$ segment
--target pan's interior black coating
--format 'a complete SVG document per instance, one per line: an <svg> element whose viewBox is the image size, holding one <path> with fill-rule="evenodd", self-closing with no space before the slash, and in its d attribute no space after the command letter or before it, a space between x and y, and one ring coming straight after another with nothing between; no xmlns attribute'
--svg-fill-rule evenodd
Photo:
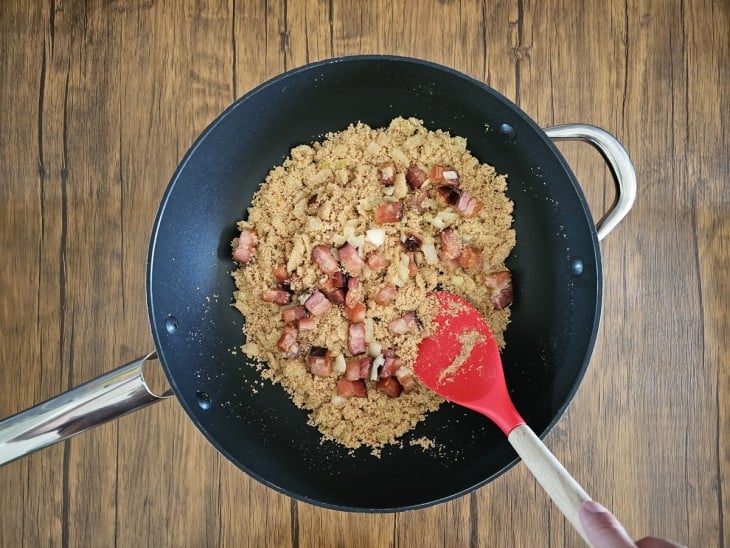
<svg viewBox="0 0 730 548"><path fill-rule="evenodd" d="M507 263L514 276L515 302L503 357L508 386L519 411L538 434L543 435L564 411L579 384L592 350L600 314L601 276L596 233L581 192L569 168L550 140L521 110L485 85L444 67L410 59L377 56L346 58L319 63L284 74L250 92L225 111L199 138L179 166L164 197L154 227L148 265L148 304L154 339L170 383L186 412L211 442L241 469L280 491L315 504L351 510L383 511L413 508L453 498L487 482L509 468L517 459L503 435L485 418L449 404L427 418L399 446L386 448L378 459L365 448L352 453L335 443L322 443L317 430L307 425L307 414L293 405L281 387L262 382L239 348L243 341L241 315L231 306L233 289L230 241L236 236L235 222L243 217L254 192L269 170L283 160L292 146L310 142L359 120L378 128L397 116L416 116L432 129L439 128L467 138L470 151L508 176L508 194L515 203L516 248ZM437 442L435 449L425 450L408 442L423 435ZM570 267L575 260L582 261L582 274Z"/></svg>

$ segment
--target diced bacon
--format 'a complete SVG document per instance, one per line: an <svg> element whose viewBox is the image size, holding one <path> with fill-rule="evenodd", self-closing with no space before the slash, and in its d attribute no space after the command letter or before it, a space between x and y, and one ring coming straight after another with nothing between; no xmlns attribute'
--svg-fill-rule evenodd
<svg viewBox="0 0 730 548"><path fill-rule="evenodd" d="M384 202L375 207L374 219L377 224L395 223L401 220L403 215L403 204L400 202Z"/></svg>
<svg viewBox="0 0 730 548"><path fill-rule="evenodd" d="M360 258L357 248L348 243L347 243L339 248L339 257L345 271L352 276L359 276L366 263Z"/></svg>
<svg viewBox="0 0 730 548"><path fill-rule="evenodd" d="M358 302L352 306L344 305L344 311L348 319L352 322L356 323L363 322L366 316L366 306L362 303Z"/></svg>
<svg viewBox="0 0 730 548"><path fill-rule="evenodd" d="M410 252L406 254L409 256L408 271L409 277L415 276L418 272L418 264L416 258L416 252Z"/></svg>
<svg viewBox="0 0 730 548"><path fill-rule="evenodd" d="M292 326L285 326L285 327L277 343L277 347L281 350L285 358L294 358L301 354L301 348L297 340L298 331L296 327Z"/></svg>
<svg viewBox="0 0 730 548"><path fill-rule="evenodd" d="M401 386L402 386L405 393L409 393L413 391L416 385L415 380L413 376L412 371L405 367L399 367L395 373L395 377Z"/></svg>
<svg viewBox="0 0 730 548"><path fill-rule="evenodd" d="M316 245L312 251L312 260L319 265L323 272L327 274L332 274L339 269L339 265L330 248L324 245Z"/></svg>
<svg viewBox="0 0 730 548"><path fill-rule="evenodd" d="M380 165L378 169L381 183L385 186L393 186L396 173L396 167L395 162L389 161Z"/></svg>
<svg viewBox="0 0 730 548"><path fill-rule="evenodd" d="M464 246L460 255L458 258L458 262L461 267L465 269L481 270L483 267L483 255L481 251L470 246Z"/></svg>
<svg viewBox="0 0 730 548"><path fill-rule="evenodd" d="M419 328L419 321L414 311L411 311L397 318L390 322L388 327L390 331L396 334L402 335Z"/></svg>
<svg viewBox="0 0 730 548"><path fill-rule="evenodd" d="M402 389L402 387L398 381L393 377L388 377L379 379L376 384L376 389L380 392L385 394L390 397L394 398L400 396Z"/></svg>
<svg viewBox="0 0 730 548"><path fill-rule="evenodd" d="M416 234L409 232L401 237L401 242L406 251L415 251L420 249L422 244L422 238Z"/></svg>
<svg viewBox="0 0 730 548"><path fill-rule="evenodd" d="M338 270L338 271L326 278L318 286L321 292L324 293L328 300L334 304L338 305L344 303L345 299L345 292L344 288L346 284L346 279L345 274Z"/></svg>
<svg viewBox="0 0 730 548"><path fill-rule="evenodd" d="M509 271L500 271L487 276L485 280L485 284L491 291L490 299L495 309L500 310L510 305L513 300L513 288L511 280L511 275Z"/></svg>
<svg viewBox="0 0 730 548"><path fill-rule="evenodd" d="M346 367L344 377L347 380L352 381L360 379L360 375L359 358L357 357L346 360Z"/></svg>
<svg viewBox="0 0 730 548"><path fill-rule="evenodd" d="M337 395L348 398L351 397L360 397L364 398L367 397L367 389L364 380L357 380L351 381L340 377L336 384L337 390Z"/></svg>
<svg viewBox="0 0 730 548"><path fill-rule="evenodd" d="M445 186L440 186L437 190L437 197L444 203L456 207L462 195L462 191L457 188L451 186L447 186L443 185Z"/></svg>
<svg viewBox="0 0 730 548"><path fill-rule="evenodd" d="M326 298L332 303L336 305L344 304L346 295L344 289L337 289L326 294Z"/></svg>
<svg viewBox="0 0 730 548"><path fill-rule="evenodd" d="M432 167L430 171L429 176L431 180L440 183L444 181L443 173L446 168L443 165L437 164Z"/></svg>
<svg viewBox="0 0 730 548"><path fill-rule="evenodd" d="M323 293L319 291L315 291L304 303L305 308L314 316L322 316L328 311L331 306L331 302L327 299Z"/></svg>
<svg viewBox="0 0 730 548"><path fill-rule="evenodd" d="M332 292L326 294L327 299L331 302L336 305L340 305L345 302L346 294L343 289L337 289Z"/></svg>
<svg viewBox="0 0 730 548"><path fill-rule="evenodd" d="M365 325L361 322L356 323L351 323L348 332L348 349L351 355L355 355L365 353L367 349L367 344L365 338Z"/></svg>
<svg viewBox="0 0 730 548"><path fill-rule="evenodd" d="M293 323L307 316L307 312L304 306L299 305L292 308L289 308L282 310L282 320L286 323Z"/></svg>
<svg viewBox="0 0 730 548"><path fill-rule="evenodd" d="M406 199L406 207L410 209L416 210L423 213L429 209L424 203L428 198L428 193L422 190L417 192L409 194L409 195Z"/></svg>
<svg viewBox="0 0 730 548"><path fill-rule="evenodd" d="M273 289L269 289L262 292L261 299L266 302L274 303L280 305L285 305L289 303L291 298L290 293L284 290Z"/></svg>
<svg viewBox="0 0 730 548"><path fill-rule="evenodd" d="M462 251L462 243L459 235L454 228L447 228L440 233L440 258L445 261L458 259Z"/></svg>
<svg viewBox="0 0 730 548"><path fill-rule="evenodd" d="M466 192L461 192L458 202L454 206L457 211L463 216L468 218L474 216L482 209L483 205L481 201Z"/></svg>
<svg viewBox="0 0 730 548"><path fill-rule="evenodd" d="M359 379L368 379L370 375L370 370L373 359L369 356L357 356L347 360L344 378L351 381Z"/></svg>
<svg viewBox="0 0 730 548"><path fill-rule="evenodd" d="M345 299L345 304L350 307L352 307L356 304L361 301L363 293L363 286L358 277L350 277L347 282L347 293Z"/></svg>
<svg viewBox="0 0 730 548"><path fill-rule="evenodd" d="M406 180L409 186L413 189L419 189L423 185L427 178L427 173L416 164L412 164L406 171Z"/></svg>
<svg viewBox="0 0 730 548"><path fill-rule="evenodd" d="M289 274L286 268L286 265L282 263L277 265L273 270L273 275L277 282L281 283L286 281L289 277Z"/></svg>
<svg viewBox="0 0 730 548"><path fill-rule="evenodd" d="M379 372L380 378L386 378L395 375L398 370L402 364L402 360L390 349L388 349L392 351L388 353L391 355L385 355L385 360Z"/></svg>
<svg viewBox="0 0 730 548"><path fill-rule="evenodd" d="M372 364L373 362L373 358L369 356L365 356L359 359L359 371L361 379L367 379L370 377Z"/></svg>
<svg viewBox="0 0 730 548"><path fill-rule="evenodd" d="M382 269L385 265L385 261L383 255L378 251L371 251L367 256L366 260L367 264L371 271L376 272Z"/></svg>
<svg viewBox="0 0 730 548"><path fill-rule="evenodd" d="M386 284L379 289L374 298L375 302L380 305L384 306L390 303L395 297L397 293L397 289L394 285Z"/></svg>
<svg viewBox="0 0 730 548"><path fill-rule="evenodd" d="M316 318L309 316L298 319L297 325L300 331L311 331L315 330L317 326L317 322Z"/></svg>
<svg viewBox="0 0 730 548"><path fill-rule="evenodd" d="M347 279L346 275L342 272L338 270L330 276L332 283L335 288L345 288L347 284Z"/></svg>
<svg viewBox="0 0 730 548"><path fill-rule="evenodd" d="M311 348L311 349L307 358L310 372L315 375L322 377L329 377L332 371L332 367L330 353L326 348L315 346Z"/></svg>
<svg viewBox="0 0 730 548"><path fill-rule="evenodd" d="M257 233L253 230L245 227L241 232L238 239L237 245L232 254L232 258L239 263L244 264L248 263L251 260L253 252L258 242Z"/></svg>

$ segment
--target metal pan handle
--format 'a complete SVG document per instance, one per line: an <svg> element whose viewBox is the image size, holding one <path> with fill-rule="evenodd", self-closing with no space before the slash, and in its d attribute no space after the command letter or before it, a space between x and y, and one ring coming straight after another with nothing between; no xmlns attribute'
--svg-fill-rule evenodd
<svg viewBox="0 0 730 548"><path fill-rule="evenodd" d="M583 124L566 124L543 129L548 136L555 141L566 140L575 140L587 142L595 146L600 152L609 165L616 184L616 201L597 224L598 240L603 240L621 221L628 213L632 207L636 196L636 177L633 165L625 149L615 137L606 131L595 126Z"/></svg>
<svg viewBox="0 0 730 548"><path fill-rule="evenodd" d="M171 390L159 395L154 393L145 381L143 367L148 360L158 359L153 352L31 408L0 421L0 466L85 431L91 428L171 396Z"/></svg>

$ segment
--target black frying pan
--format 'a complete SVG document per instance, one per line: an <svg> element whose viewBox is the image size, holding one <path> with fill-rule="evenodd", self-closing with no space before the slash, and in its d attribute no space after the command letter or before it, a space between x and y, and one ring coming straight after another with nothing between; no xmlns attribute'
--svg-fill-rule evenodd
<svg viewBox="0 0 730 548"><path fill-rule="evenodd" d="M379 128L397 116L416 116L432 129L439 128L467 138L471 152L509 177L508 196L513 200L517 244L507 263L514 276L515 296L503 357L507 382L516 407L538 435L544 435L566 409L583 377L595 340L601 308L601 268L597 233L576 179L551 140L524 112L488 86L450 69L410 58L363 56L325 61L291 71L256 88L223 112L197 140L178 167L165 194L154 225L149 252L147 295L149 316L157 352L174 393L194 423L217 449L244 471L277 490L307 502L344 510L387 511L421 507L456 497L488 482L514 465L517 457L500 431L482 416L447 403L405 437L402 446L387 447L377 459L366 448L352 452L332 442L322 442L316 429L307 425L307 413L295 407L281 387L259 382L259 375L241 352L243 317L232 307L231 246L237 220L243 218L254 192L269 170L281 162L293 146L314 141L359 120ZM441 450L429 451L409 445L408 440L423 436L435 439ZM592 128L575 126L567 132L574 137ZM626 206L611 219L611 229L627 211ZM599 144L609 156L617 143Z"/></svg>

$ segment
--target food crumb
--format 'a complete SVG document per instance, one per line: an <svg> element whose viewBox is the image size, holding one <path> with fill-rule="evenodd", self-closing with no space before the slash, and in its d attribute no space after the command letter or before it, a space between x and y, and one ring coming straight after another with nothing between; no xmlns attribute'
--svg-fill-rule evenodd
<svg viewBox="0 0 730 548"><path fill-rule="evenodd" d="M418 438L410 440L409 445L412 446L418 446L425 450L433 449L436 445L435 441L429 438L423 436Z"/></svg>
<svg viewBox="0 0 730 548"><path fill-rule="evenodd" d="M484 335L477 331L472 330L459 334L458 339L460 343L460 349L459 353L454 359L450 365L441 371L437 379L439 383L445 382L452 382L455 374L466 361L468 359L476 345L486 342Z"/></svg>

